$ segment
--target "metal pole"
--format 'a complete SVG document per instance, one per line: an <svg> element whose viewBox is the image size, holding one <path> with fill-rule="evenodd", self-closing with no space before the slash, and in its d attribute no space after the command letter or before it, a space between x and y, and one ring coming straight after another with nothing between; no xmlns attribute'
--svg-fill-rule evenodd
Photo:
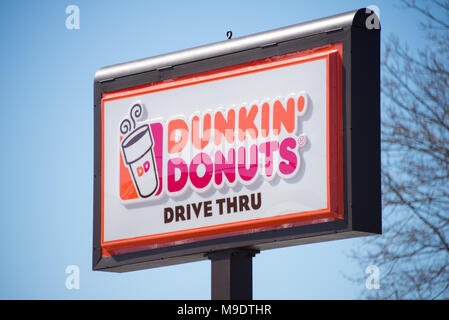
<svg viewBox="0 0 449 320"><path fill-rule="evenodd" d="M260 251L251 249L230 249L221 251L213 252L208 254L208 257L211 261L211 296L212 300L252 300L252 258Z"/></svg>

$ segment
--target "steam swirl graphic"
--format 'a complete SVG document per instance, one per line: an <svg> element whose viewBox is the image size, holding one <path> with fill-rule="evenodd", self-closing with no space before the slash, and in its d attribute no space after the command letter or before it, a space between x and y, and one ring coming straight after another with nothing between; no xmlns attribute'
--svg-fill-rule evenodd
<svg viewBox="0 0 449 320"><path fill-rule="evenodd" d="M134 104L130 110L130 116L133 123L133 128L135 128L136 124L136 122L134 122L142 116L142 107L140 104L136 103L137 104Z"/></svg>
<svg viewBox="0 0 449 320"><path fill-rule="evenodd" d="M128 134L130 132L136 128L136 120L137 120L141 117L143 113L143 109L141 104L140 103L136 103L131 107L130 112L130 119L126 118L121 122L120 127L120 132L124 135Z"/></svg>

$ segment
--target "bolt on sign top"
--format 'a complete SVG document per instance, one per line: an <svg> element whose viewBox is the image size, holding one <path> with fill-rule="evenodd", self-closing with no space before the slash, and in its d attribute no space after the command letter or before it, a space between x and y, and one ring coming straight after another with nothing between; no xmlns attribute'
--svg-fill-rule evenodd
<svg viewBox="0 0 449 320"><path fill-rule="evenodd" d="M366 28L367 10L361 9L335 16L151 58L103 68L96 73L94 85L95 147L93 269L120 272L204 259L208 253L229 248L249 248L260 250L304 243L381 233L380 184L380 105L379 57L380 29Z"/></svg>

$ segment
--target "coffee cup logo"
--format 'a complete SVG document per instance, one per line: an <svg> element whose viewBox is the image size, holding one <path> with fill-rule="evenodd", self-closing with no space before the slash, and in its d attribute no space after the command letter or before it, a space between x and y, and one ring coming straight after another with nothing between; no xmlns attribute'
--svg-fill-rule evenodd
<svg viewBox="0 0 449 320"><path fill-rule="evenodd" d="M152 133L149 125L145 124L138 126L136 122L143 115L143 107L141 103L135 103L130 109L130 118L125 118L120 125L120 131L124 137L121 143L122 154L123 160L128 169L133 180L134 185L140 197L147 198L154 194L158 189L159 181L155 163L155 158L153 149L154 143Z"/></svg>

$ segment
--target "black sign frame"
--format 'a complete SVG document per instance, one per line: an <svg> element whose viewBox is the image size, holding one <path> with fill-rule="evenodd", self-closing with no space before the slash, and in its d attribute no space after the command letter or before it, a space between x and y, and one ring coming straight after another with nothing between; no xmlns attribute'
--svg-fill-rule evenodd
<svg viewBox="0 0 449 320"><path fill-rule="evenodd" d="M234 248L260 251L273 248L377 234L381 234L380 127L380 26L368 24L374 13L365 8L354 11L279 29L160 56L103 68L96 73L94 83L94 192L93 215L93 270L123 272L208 259L209 253ZM324 45L334 43L343 43L343 160L344 220L334 221L218 238L159 248L109 256L102 256L101 239L101 121L102 95L109 92L188 75Z"/></svg>

